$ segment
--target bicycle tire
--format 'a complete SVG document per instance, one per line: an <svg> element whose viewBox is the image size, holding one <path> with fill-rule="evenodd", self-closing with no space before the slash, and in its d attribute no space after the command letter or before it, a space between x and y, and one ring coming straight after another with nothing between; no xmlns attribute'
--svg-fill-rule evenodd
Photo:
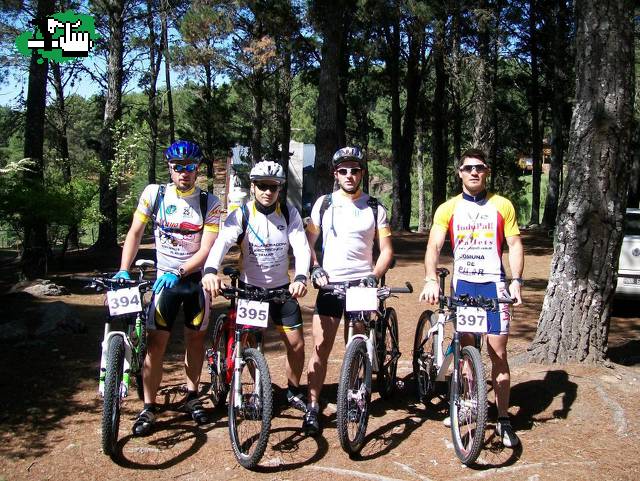
<svg viewBox="0 0 640 481"><path fill-rule="evenodd" d="M381 323L381 332L379 338L380 342L378 346L378 371L376 377L376 387L382 399L391 399L397 390L397 367L400 354L398 340L398 321L396 311L392 308L388 308L385 313L384 319Z"/></svg>
<svg viewBox="0 0 640 481"><path fill-rule="evenodd" d="M211 382L209 390L209 396L214 408L220 408L225 404L229 388L227 381L227 349L228 335L224 327L227 318L227 314L221 314L217 319L214 325L211 335L207 341L208 345L206 346L205 361L210 377Z"/></svg>
<svg viewBox="0 0 640 481"><path fill-rule="evenodd" d="M351 456L358 454L363 446L367 428L369 413L369 406L371 394L371 363L368 357L365 341L361 338L356 338L349 345L345 354L341 370L338 387L336 420L338 436L343 450Z"/></svg>
<svg viewBox="0 0 640 481"><path fill-rule="evenodd" d="M271 381L267 364L263 354L255 348L246 348L243 352L243 366L240 373L241 379L241 404L239 408L234 407L235 392L234 381L232 381L228 406L229 431L231 442L235 457L240 465L248 469L252 469L258 464L264 453L268 442L273 412L273 405ZM259 382L258 386L246 388L248 384L244 382L249 379L253 385L254 379L252 373L259 373ZM254 434L244 436L245 428L249 431L253 428L258 431Z"/></svg>
<svg viewBox="0 0 640 481"><path fill-rule="evenodd" d="M119 430L121 395L120 397L123 372L125 351L124 338L119 335L115 335L109 340L105 379L104 397L102 419L102 449L105 454L113 457L118 438Z"/></svg>
<svg viewBox="0 0 640 481"><path fill-rule="evenodd" d="M457 382L452 379L450 394L450 414L452 439L456 454L463 464L470 465L474 463L478 456L484 443L488 407L487 402L487 389L482 361L479 351L474 346L465 346L461 351L459 366L455 366L458 371ZM469 363L466 376L462 375L465 362Z"/></svg>
<svg viewBox="0 0 640 481"><path fill-rule="evenodd" d="M439 340L437 331L423 344L429 330L434 324L434 311L426 310L421 315L417 324L414 340L413 358L412 361L413 374L415 381L418 401L427 404L431 399L436 390L436 386L437 368L435 364L437 355L436 350L439 345Z"/></svg>

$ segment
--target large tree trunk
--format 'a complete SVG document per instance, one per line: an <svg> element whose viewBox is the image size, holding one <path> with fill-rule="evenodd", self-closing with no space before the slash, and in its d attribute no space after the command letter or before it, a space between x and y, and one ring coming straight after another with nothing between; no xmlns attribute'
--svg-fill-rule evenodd
<svg viewBox="0 0 640 481"><path fill-rule="evenodd" d="M542 161L542 130L540 124L540 102L539 71L538 62L539 58L538 49L537 22L538 13L537 0L530 0L529 23L529 38L530 46L531 68L530 92L529 97L531 117L532 171L532 189L531 212L530 225L539 224L540 218L540 188Z"/></svg>
<svg viewBox="0 0 640 481"><path fill-rule="evenodd" d="M55 142L59 157L62 162L62 173L64 182L71 187L72 174L70 157L69 153L68 130L68 114L66 110L63 79L61 69L58 63L54 62L51 64L52 76L52 82L56 95L55 107L56 115L56 140ZM77 224L71 224L69 228L62 251L64 255L68 248L77 249L79 246L79 229Z"/></svg>
<svg viewBox="0 0 640 481"><path fill-rule="evenodd" d="M105 0L103 3L108 14L109 32L109 52L107 70L107 89L102 133L101 137L100 160L103 168L100 174L100 208L103 218L99 225L98 239L95 248L111 248L117 246L117 187L110 185L111 170L114 157L114 148L113 129L117 121L121 117L123 77L124 36L123 21L125 0Z"/></svg>
<svg viewBox="0 0 640 481"><path fill-rule="evenodd" d="M161 33L161 40L158 45L154 19L157 12L157 0L146 0L147 14L146 20L149 33L148 41L149 45L149 84L147 88L148 105L147 120L150 129L149 148L149 156L148 179L149 184L156 184L156 162L158 139L158 125L159 111L157 103L157 83L162 57L163 46Z"/></svg>
<svg viewBox="0 0 640 481"><path fill-rule="evenodd" d="M417 145L416 168L418 183L418 232L422 233L426 232L426 204L425 193L424 170L424 161L425 139L424 129L420 127L417 134Z"/></svg>
<svg viewBox="0 0 640 481"><path fill-rule="evenodd" d="M35 195L44 190L44 161L43 157L44 143L44 131L48 62L45 58L39 63L40 57L35 50L31 57L30 63L24 137L24 145L23 154L25 158L30 158L34 163L31 172L26 171L24 175L25 185L32 190ZM46 220L35 210L22 218L24 233L21 270L23 275L29 279L45 275L47 271L48 244ZM53 14L54 3L46 0L38 0L36 15L41 32L46 30L46 16Z"/></svg>
<svg viewBox="0 0 640 481"><path fill-rule="evenodd" d="M561 191L562 171L564 159L566 121L567 101L567 77L566 66L568 62L568 17L569 13L564 0L555 0L552 19L554 23L553 32L552 65L552 95L551 114L552 120L551 143L551 159L548 186L542 224L548 229L555 228L558 209L558 204Z"/></svg>
<svg viewBox="0 0 640 481"><path fill-rule="evenodd" d="M391 101L391 140L392 162L391 168L392 174L392 208L390 225L393 230L401 230L402 226L401 175L400 157L402 136L402 116L400 100L400 59L401 53L400 36L400 21L395 11L385 30L386 42L386 71L388 76Z"/></svg>
<svg viewBox="0 0 640 481"><path fill-rule="evenodd" d="M167 103L170 139L171 143L175 142L175 120L172 96L171 80L170 65L171 66L169 49L168 26L169 3L168 0L163 0L163 6L161 14L161 30L164 60L165 70L165 80L167 92Z"/></svg>
<svg viewBox="0 0 640 481"><path fill-rule="evenodd" d="M261 73L257 73L252 84L252 95L253 101L252 120L251 143L251 149L252 165L262 160L262 139L263 117L264 91L264 81Z"/></svg>
<svg viewBox="0 0 640 481"><path fill-rule="evenodd" d="M277 106L280 147L280 162L288 176L290 153L289 149L291 138L291 93L293 80L292 69L292 56L288 45L283 48L283 52L281 53L282 63L279 74ZM283 198L287 199L287 183L285 183L282 193Z"/></svg>
<svg viewBox="0 0 640 481"><path fill-rule="evenodd" d="M340 80L346 73L342 71L342 50L344 35L344 19L346 9L353 9L353 2L349 0L344 0L337 2L326 0L313 0L312 5L313 21L322 37L320 75L318 89L315 145L316 149L314 171L316 186L315 190L316 196L332 191L334 183L331 167L331 160L334 153L340 146L345 133L340 130L340 104L343 100L340 96Z"/></svg>
<svg viewBox="0 0 640 481"><path fill-rule="evenodd" d="M434 213L437 207L446 200L447 172L447 165L448 161L446 135L446 85L447 81L445 67L445 28L444 19L436 19L433 53L435 72L436 76L432 110L433 111L432 138L433 162L432 191L432 213Z"/></svg>
<svg viewBox="0 0 640 481"><path fill-rule="evenodd" d="M487 0L480 0L476 15L478 23L478 55L476 73L477 96L474 105L474 116L473 145L483 150L487 156L493 151L492 146L495 141L496 132L494 131L491 117L495 96L494 88L491 78L491 62L490 58L492 35L496 33L492 30L492 15ZM496 159L490 159L491 164Z"/></svg>
<svg viewBox="0 0 640 481"><path fill-rule="evenodd" d="M570 130L567 183L561 199L554 255L552 260L551 273L535 339L529 349L530 359L537 362L599 361L605 358L608 337L610 306L614 291L628 186L628 167L631 160L631 143L633 119L633 29L631 0L585 0L576 3L576 102Z"/></svg>

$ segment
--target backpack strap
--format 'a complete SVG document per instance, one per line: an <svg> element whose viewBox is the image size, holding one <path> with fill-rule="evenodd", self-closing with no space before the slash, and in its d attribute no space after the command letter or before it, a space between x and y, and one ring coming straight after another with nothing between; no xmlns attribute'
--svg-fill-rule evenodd
<svg viewBox="0 0 640 481"><path fill-rule="evenodd" d="M280 210L285 220L286 225L288 228L290 221L290 214L288 205L286 201L287 200L281 200L280 205Z"/></svg>
<svg viewBox="0 0 640 481"><path fill-rule="evenodd" d="M241 233L238 237L236 242L238 246L240 246L245 236L248 226L249 218L249 214L247 210L246 204L244 204L240 207L241 211L242 217L241 223L242 227Z"/></svg>
<svg viewBox="0 0 640 481"><path fill-rule="evenodd" d="M166 186L163 184L159 185L159 186L153 206L151 218L153 219L154 224L157 223L157 216L160 205L164 198Z"/></svg>
<svg viewBox="0 0 640 481"><path fill-rule="evenodd" d="M380 252L379 240L378 233L378 211L379 203L377 198L370 196L368 200L367 199L367 204L372 210L374 218L374 230L375 228L374 237L374 242L372 256L374 264L379 256Z"/></svg>
<svg viewBox="0 0 640 481"><path fill-rule="evenodd" d="M200 193L200 210L202 218L202 222L203 221L201 230L203 230L204 229L207 212L208 202L208 192L205 190L201 190Z"/></svg>

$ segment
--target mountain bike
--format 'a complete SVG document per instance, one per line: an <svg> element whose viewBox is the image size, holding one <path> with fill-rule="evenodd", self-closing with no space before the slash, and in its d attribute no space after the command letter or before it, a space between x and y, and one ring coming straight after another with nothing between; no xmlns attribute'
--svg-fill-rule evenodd
<svg viewBox="0 0 640 481"><path fill-rule="evenodd" d="M372 390L372 373L376 373L377 390L383 398L389 398L394 394L397 383L396 373L398 360L401 354L398 341L398 322L395 309L385 307L385 301L394 293L413 293L412 284L405 282L406 287L396 288L384 286L384 277L379 288L369 288L353 285L349 282L341 283L331 283L321 287L341 299L345 299L345 320L348 324L347 344L338 384L337 405L336 415L338 436L342 447L350 456L357 454L363 447L368 422L370 398ZM358 325L364 325L364 333L355 333Z"/></svg>
<svg viewBox="0 0 640 481"><path fill-rule="evenodd" d="M440 295L437 311L426 310L422 313L417 324L414 340L413 361L413 374L416 381L419 401L427 403L440 385L445 383L451 364L452 368L449 390L449 410L452 438L456 454L463 464L469 465L475 462L483 445L487 418L487 389L484 370L480 353L482 342L482 335L487 329L487 311L497 311L500 304L513 304L513 299L491 299L480 296L475 297L464 295L457 297ZM475 345L460 346L460 333L472 333L475 337ZM444 346L445 325L452 322L453 330L451 342L445 351ZM445 280L449 272L446 268L440 268L436 270L439 277L440 291L444 292Z"/></svg>
<svg viewBox="0 0 640 481"><path fill-rule="evenodd" d="M144 400L142 377L142 368L146 352L146 327L148 302L144 298L144 293L151 289L153 282L143 279L146 268L155 266L154 260L139 260L134 264L139 270L139 278L135 280L113 279L111 275L105 274L93 277L76 276L74 279L91 283L86 287L94 289L98 292L106 291L106 304L108 311L105 321L104 334L101 346L101 355L98 390L103 399L102 428L101 440L103 452L110 456L114 455L119 432L120 410L123 399L129 395L130 380L132 376L136 379L137 394L140 399ZM113 328L113 323L120 323L122 327L118 330Z"/></svg>
<svg viewBox="0 0 640 481"><path fill-rule="evenodd" d="M267 446L273 412L273 405L271 379L267 363L262 350L262 330L267 326L269 315L269 301L285 302L292 296L287 289L264 289L250 286L238 287L239 270L231 267L225 267L223 273L231 278L231 286L222 289L222 295L230 301L229 309L217 318L211 336L211 345L207 347L205 359L211 379L210 396L215 407L223 406L229 393L228 411L230 439L235 456L239 464L248 469L254 468L260 460Z"/></svg>

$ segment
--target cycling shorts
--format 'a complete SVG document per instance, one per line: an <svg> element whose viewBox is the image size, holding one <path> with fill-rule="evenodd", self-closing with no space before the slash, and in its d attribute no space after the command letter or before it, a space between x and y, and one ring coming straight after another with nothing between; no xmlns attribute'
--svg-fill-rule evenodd
<svg viewBox="0 0 640 481"><path fill-rule="evenodd" d="M209 303L200 284L201 275L198 271L182 279L172 288L163 288L160 293L154 295L149 307L149 314L147 318L147 328L167 331L171 331L179 312L180 306L183 306L185 328L197 331L207 330L209 316Z"/></svg>
<svg viewBox="0 0 640 481"><path fill-rule="evenodd" d="M465 294L472 296L481 296L492 299L510 297L504 282L496 282L474 283L462 280L458 280L453 287L455 295L458 296ZM508 335L511 317L510 304L499 304L499 311L487 311L488 328L487 333L494 335Z"/></svg>
<svg viewBox="0 0 640 481"><path fill-rule="evenodd" d="M286 302L282 303L274 301L269 302L269 316L272 323L279 332L287 332L302 329L303 325L300 307L296 299L290 298ZM241 288L249 287L250 288L255 286L248 285L241 281L238 281L238 286ZM275 289L288 289L290 284L285 284L285 285L274 288Z"/></svg>

